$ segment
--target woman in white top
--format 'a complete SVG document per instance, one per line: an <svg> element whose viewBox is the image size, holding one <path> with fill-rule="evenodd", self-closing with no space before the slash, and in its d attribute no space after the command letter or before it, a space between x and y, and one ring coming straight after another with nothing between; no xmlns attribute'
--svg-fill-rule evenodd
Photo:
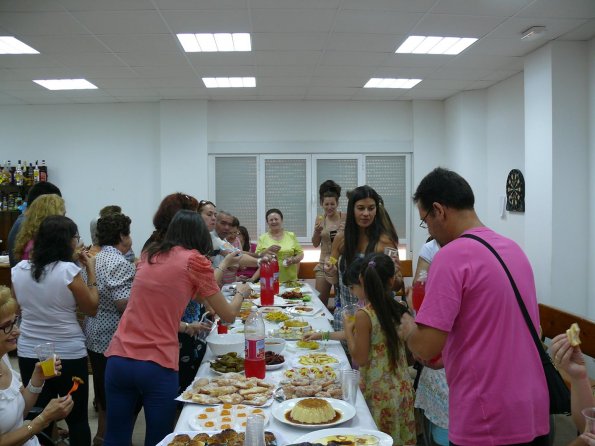
<svg viewBox="0 0 595 446"><path fill-rule="evenodd" d="M72 385L72 376L81 377L84 382L73 395L74 409L66 419L69 430L70 441L72 445L89 446L91 442L87 413L88 397L88 374L85 338L76 316L77 307L82 312L91 316L96 315L98 304L94 259L81 252L77 258L86 268L88 284L83 280L80 267L73 262L75 249L80 238L76 224L65 216L50 216L43 221L36 236L31 261L20 261L12 270L12 282L15 296L21 308L22 319L21 334L18 340L19 367L25 382L32 376L37 360L35 346L45 342L54 342L56 354L62 359L62 375L48 382L39 398L38 405L44 407L53 396L66 394Z"/></svg>
<svg viewBox="0 0 595 446"><path fill-rule="evenodd" d="M31 421L24 422L24 417L36 402L45 382L39 363L35 365L35 370L26 388L23 387L19 374L11 367L7 353L16 349L16 341L19 335L17 311L18 305L7 287L0 286L0 446L14 446L18 445L33 446L38 446L39 442L34 435L42 431L49 422L61 419L71 412L73 405L72 397L68 396L52 399L43 412ZM57 369L61 368L58 360Z"/></svg>

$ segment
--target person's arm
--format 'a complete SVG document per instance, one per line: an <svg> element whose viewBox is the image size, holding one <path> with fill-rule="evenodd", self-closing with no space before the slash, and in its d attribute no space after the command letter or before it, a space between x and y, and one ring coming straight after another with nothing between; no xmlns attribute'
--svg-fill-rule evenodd
<svg viewBox="0 0 595 446"><path fill-rule="evenodd" d="M372 327L369 315L364 311L358 310L355 315L355 321L353 322L345 318L344 323L344 330L349 352L353 360L360 366L365 366L369 361L369 355L371 340L371 331Z"/></svg>
<svg viewBox="0 0 595 446"><path fill-rule="evenodd" d="M36 363L33 373L27 386L21 389L21 393L25 401L25 405L23 413L23 417L27 415L36 402L40 394L45 383L45 378L41 369L40 363ZM57 372L61 369L61 362L58 357L55 364Z"/></svg>
<svg viewBox="0 0 595 446"><path fill-rule="evenodd" d="M398 329L399 336L407 345L413 355L425 361L429 361L441 353L446 342L448 333L422 324L416 324L413 318L409 313L404 313L401 319L401 323Z"/></svg>
<svg viewBox="0 0 595 446"><path fill-rule="evenodd" d="M581 411L586 408L593 407L595 403L583 355L579 347L572 347L568 339L567 335L564 333L557 336L552 340L551 349L551 355L552 359L557 366L567 374L571 382L571 411L573 420L579 431L584 431L585 425L585 421Z"/></svg>
<svg viewBox="0 0 595 446"><path fill-rule="evenodd" d="M84 282L80 273L75 276L73 280L68 286L74 297L80 311L89 316L96 316L99 299L97 288L95 272L95 258L87 256L83 251L80 256L80 260L85 267L87 274L87 283Z"/></svg>
<svg viewBox="0 0 595 446"><path fill-rule="evenodd" d="M340 256L343 250L344 242L344 232L339 232L335 237L331 247L331 253L329 258L324 261L323 270L325 274L325 279L331 284L338 284L338 267L337 263Z"/></svg>
<svg viewBox="0 0 595 446"><path fill-rule="evenodd" d="M422 271L428 271L430 264L428 261L421 257L419 257L414 276L412 283L416 283L419 279L419 277ZM410 287L407 291L406 297L408 306L413 309L412 298L412 288Z"/></svg>
<svg viewBox="0 0 595 446"><path fill-rule="evenodd" d="M223 273L228 269L237 267L239 263L242 256L242 251L237 251L226 255L219 265L215 268L214 272L217 283L221 286L223 278Z"/></svg>
<svg viewBox="0 0 595 446"><path fill-rule="evenodd" d="M311 240L313 247L317 248L320 245L321 241L321 235L323 228L323 223L324 219L317 216L316 221L315 219L314 231Z"/></svg>
<svg viewBox="0 0 595 446"><path fill-rule="evenodd" d="M346 336L344 331L329 331L317 332L311 331L304 334L303 339L307 341L318 340L326 341L329 340L335 340L339 341L346 340Z"/></svg>
<svg viewBox="0 0 595 446"><path fill-rule="evenodd" d="M403 288L403 284L404 282L400 267L400 261L398 257L398 247L395 241L391 238L384 234L380 236L380 237L375 250L376 253L384 253L384 249L387 247L397 249L397 258L394 259L396 271L395 272L395 280L393 286L393 290L397 291Z"/></svg>
<svg viewBox="0 0 595 446"><path fill-rule="evenodd" d="M245 297L249 296L249 293L236 292L231 302L228 302L224 295L220 291L211 296L199 297L194 300L205 301L210 305L216 314L220 317L223 322L232 323L234 322L236 317L239 313L242 303Z"/></svg>

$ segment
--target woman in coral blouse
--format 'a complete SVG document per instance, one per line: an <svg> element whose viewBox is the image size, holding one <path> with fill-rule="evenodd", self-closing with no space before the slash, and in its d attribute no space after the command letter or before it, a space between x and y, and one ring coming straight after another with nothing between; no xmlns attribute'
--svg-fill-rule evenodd
<svg viewBox="0 0 595 446"><path fill-rule="evenodd" d="M105 378L107 402L107 430L104 445L110 446L130 445L133 431L135 406L141 394L145 412L146 424L145 445L155 445L173 429L178 387L178 364L179 348L177 334L181 318L191 295L195 300L206 301L225 322L233 322L243 300L242 294L236 294L231 303L227 302L216 283L210 261L204 256L212 250L211 238L200 214L187 210L179 210L173 218L162 241L151 245L144 251L138 266L127 306L117 330L105 355L108 359Z"/></svg>

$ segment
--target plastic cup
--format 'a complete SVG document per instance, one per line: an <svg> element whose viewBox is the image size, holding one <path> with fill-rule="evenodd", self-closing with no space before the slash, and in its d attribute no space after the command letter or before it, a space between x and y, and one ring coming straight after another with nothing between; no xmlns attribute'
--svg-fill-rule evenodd
<svg viewBox="0 0 595 446"><path fill-rule="evenodd" d="M344 369L340 371L340 377L341 385L343 396L343 400L347 402L353 406L355 406L357 397L357 392L359 387L360 375L360 371L351 369Z"/></svg>
<svg viewBox="0 0 595 446"><path fill-rule="evenodd" d="M345 321L354 322L355 322L355 315L358 309L359 309L358 305L350 304L343 307L343 312L342 310L343 317Z"/></svg>
<svg viewBox="0 0 595 446"><path fill-rule="evenodd" d="M581 411L583 415L585 418L585 429L584 433L588 433L595 434L595 407L590 407L592 408L586 408Z"/></svg>
<svg viewBox="0 0 595 446"><path fill-rule="evenodd" d="M384 249L384 254L388 256L394 261L396 261L398 258L398 251L396 248L386 247Z"/></svg>
<svg viewBox="0 0 595 446"><path fill-rule="evenodd" d="M49 378L57 375L56 367L55 366L57 356L55 353L55 348L53 343L49 342L35 346L36 353L41 364L41 366L44 377Z"/></svg>

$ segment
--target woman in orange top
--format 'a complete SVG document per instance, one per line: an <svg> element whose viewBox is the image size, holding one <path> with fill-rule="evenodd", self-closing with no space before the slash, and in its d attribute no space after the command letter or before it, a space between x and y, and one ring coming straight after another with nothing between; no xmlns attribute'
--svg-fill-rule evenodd
<svg viewBox="0 0 595 446"><path fill-rule="evenodd" d="M131 443L135 407L141 394L145 411L146 427L145 445L155 445L173 429L178 385L178 360L179 350L177 334L181 318L191 295L195 300L206 301L225 322L233 322L243 300L243 294L237 293L229 304L216 283L210 261L205 257L212 249L211 237L199 213L181 209L173 218L162 241L149 247L142 255L132 287L127 307L105 356L108 357L105 379L107 402L107 432L104 445L109 446L127 445Z"/></svg>

